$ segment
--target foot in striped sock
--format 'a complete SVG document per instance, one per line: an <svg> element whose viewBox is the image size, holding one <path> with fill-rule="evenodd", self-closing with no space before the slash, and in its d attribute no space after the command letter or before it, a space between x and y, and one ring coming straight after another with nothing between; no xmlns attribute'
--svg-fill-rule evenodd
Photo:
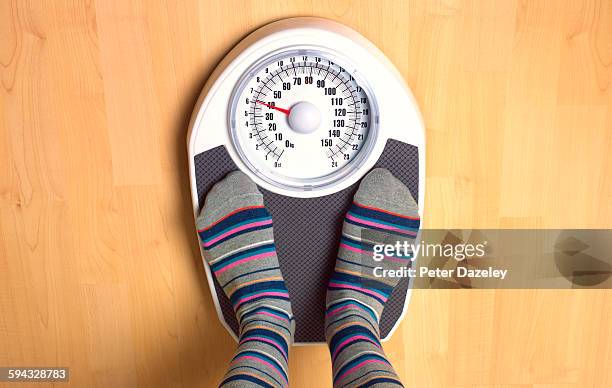
<svg viewBox="0 0 612 388"><path fill-rule="evenodd" d="M326 306L326 337L330 350L333 366L333 381L335 387L358 387L369 386L386 387L401 386L399 379L384 353L380 343L379 320L385 303L400 279L376 277L374 273L375 266L390 270L396 270L408 264L410 257L385 257L380 261L374 261L372 253L373 245L409 241L416 237L420 223L417 206L408 189L387 170L375 169L364 177L345 218L339 250L334 272L328 284Z"/></svg>
<svg viewBox="0 0 612 388"><path fill-rule="evenodd" d="M263 203L263 198L256 185L243 172L233 172L213 187L207 195L204 207L197 220L198 233L204 250L204 256L211 270L233 305L240 326L239 345L221 385L223 387L288 386L288 350L293 338L294 322L288 293L279 266L273 237L272 220Z"/></svg>

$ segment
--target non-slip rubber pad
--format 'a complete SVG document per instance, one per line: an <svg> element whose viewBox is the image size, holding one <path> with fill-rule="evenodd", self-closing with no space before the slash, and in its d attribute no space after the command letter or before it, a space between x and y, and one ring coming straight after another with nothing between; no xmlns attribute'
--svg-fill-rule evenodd
<svg viewBox="0 0 612 388"><path fill-rule="evenodd" d="M295 342L324 342L324 321L326 286L335 264L343 218L351 202L359 182L343 190L327 196L315 198L295 198L281 195L259 188L263 194L265 205L273 218L275 241L280 265L290 296L296 323ZM375 166L388 169L409 188L414 198L418 201L418 148L396 140L389 140L381 156ZM223 145L194 156L194 160L199 204L201 209L206 194L212 186L230 172L238 169ZM381 338L386 337L401 315L405 300L409 279L403 278L393 292L386 304L380 322ZM233 331L238 335L238 326L232 306L215 279L215 288L224 318Z"/></svg>

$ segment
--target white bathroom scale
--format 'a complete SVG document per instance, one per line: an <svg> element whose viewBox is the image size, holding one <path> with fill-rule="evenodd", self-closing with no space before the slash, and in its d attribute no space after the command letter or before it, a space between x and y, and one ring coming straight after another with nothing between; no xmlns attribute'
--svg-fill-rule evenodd
<svg viewBox="0 0 612 388"><path fill-rule="evenodd" d="M333 21L317 18L290 18L271 23L255 31L238 44L215 69L199 97L191 119L188 138L189 169L194 216L198 216L208 190L228 173L240 169L256 182L264 196L264 202L274 221L274 232L279 262L289 292L296 321L295 344L324 342L324 320L326 287L336 260L343 219L360 181L367 172L376 167L387 168L409 188L419 206L421 217L424 197L425 145L424 128L417 105L410 90L397 70L379 49L356 31ZM411 286L408 278L403 278L384 307L380 322L381 338L388 339L406 313ZM231 304L205 264L206 274L219 319L236 339L238 327Z"/></svg>

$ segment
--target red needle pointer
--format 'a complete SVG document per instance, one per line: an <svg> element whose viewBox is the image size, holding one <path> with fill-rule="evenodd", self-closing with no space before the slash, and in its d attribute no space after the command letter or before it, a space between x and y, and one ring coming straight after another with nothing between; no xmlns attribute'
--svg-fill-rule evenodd
<svg viewBox="0 0 612 388"><path fill-rule="evenodd" d="M256 100L256 103L263 105L267 107L281 112L287 115L291 114L290 113L290 109L286 109L274 106L267 103L263 102L259 100Z"/></svg>

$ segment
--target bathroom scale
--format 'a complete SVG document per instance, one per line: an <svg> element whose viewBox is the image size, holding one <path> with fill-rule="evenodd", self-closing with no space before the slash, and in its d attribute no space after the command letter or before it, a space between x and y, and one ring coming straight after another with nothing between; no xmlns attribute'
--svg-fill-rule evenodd
<svg viewBox="0 0 612 388"><path fill-rule="evenodd" d="M192 114L188 136L189 170L194 216L199 214L209 189L231 171L241 170L257 183L274 223L274 233L279 263L290 295L296 323L295 344L324 342L324 319L326 287L336 260L343 218L362 177L375 166L388 169L407 186L422 210L424 196L425 146L424 127L415 99L399 72L378 48L357 32L334 21L311 17L283 19L267 25L253 32L232 49L216 68L205 85ZM404 277L387 302L380 320L381 339L388 339L406 313L412 284ZM205 262L206 275L219 319L233 337L237 339L238 327L232 306Z"/></svg>

